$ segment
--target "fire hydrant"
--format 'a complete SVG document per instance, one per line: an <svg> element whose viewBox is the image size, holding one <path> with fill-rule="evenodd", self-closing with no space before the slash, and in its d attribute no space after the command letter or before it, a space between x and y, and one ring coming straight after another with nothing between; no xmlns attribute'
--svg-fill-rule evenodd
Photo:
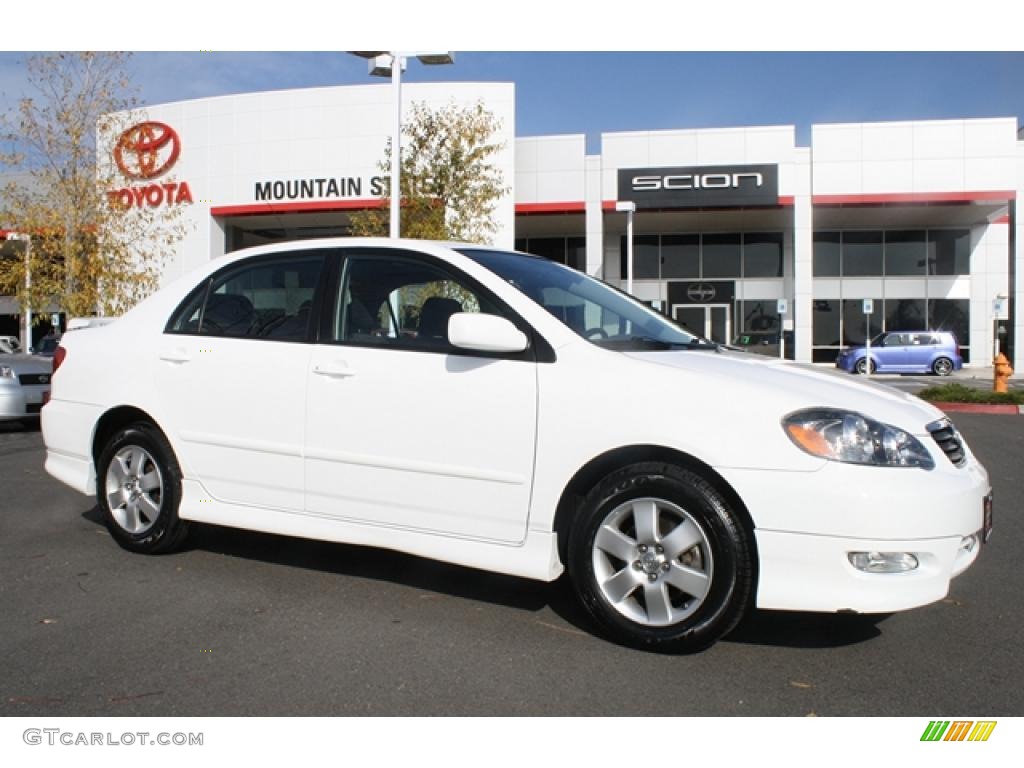
<svg viewBox="0 0 1024 768"><path fill-rule="evenodd" d="M999 353L993 362L994 372L993 391L997 393L1006 393L1008 390L1008 381L1013 372L1008 359L1003 353Z"/></svg>

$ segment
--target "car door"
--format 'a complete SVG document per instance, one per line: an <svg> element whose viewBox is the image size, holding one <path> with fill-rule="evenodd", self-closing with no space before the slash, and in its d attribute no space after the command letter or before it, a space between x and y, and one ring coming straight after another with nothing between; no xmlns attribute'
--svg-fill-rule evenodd
<svg viewBox="0 0 1024 768"><path fill-rule="evenodd" d="M929 333L912 333L908 335L907 358L907 365L909 369L917 371L929 371L936 348L934 336Z"/></svg>
<svg viewBox="0 0 1024 768"><path fill-rule="evenodd" d="M347 255L331 299L325 301L325 320L310 362L305 448L306 508L309 514L389 526L504 542L519 542L525 537L533 473L537 412L537 369L531 352L504 355L459 351L447 342L447 321L454 312L486 312L507 315L498 301L452 267L412 252L383 249L355 249Z"/></svg>
<svg viewBox="0 0 1024 768"><path fill-rule="evenodd" d="M881 347L877 352L878 370L882 372L904 370L908 364L907 333L889 333L883 339Z"/></svg>
<svg viewBox="0 0 1024 768"><path fill-rule="evenodd" d="M192 471L215 500L299 512L304 509L302 451L305 418L305 389L311 351L313 307L327 258L326 251L299 251L255 257L227 267L200 285L173 316L157 350L157 375L154 382L167 416L166 423L187 471Z"/></svg>

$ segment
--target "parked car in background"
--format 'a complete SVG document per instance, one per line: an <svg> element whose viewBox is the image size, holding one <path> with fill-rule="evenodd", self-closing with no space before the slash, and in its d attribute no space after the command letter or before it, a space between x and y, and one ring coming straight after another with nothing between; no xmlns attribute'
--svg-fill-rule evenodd
<svg viewBox="0 0 1024 768"><path fill-rule="evenodd" d="M180 547L193 521L392 549L479 569L551 582L566 571L580 603L606 634L623 643L670 652L698 650L729 632L753 609L886 613L938 601L977 558L990 529L991 491L988 475L941 410L912 396L761 356L733 352L691 335L657 312L592 277L543 258L475 246L392 239L339 238L274 244L223 255L141 303L116 322L65 334L55 358L55 388L41 415L48 473L84 494L94 495L112 536L129 551L158 554ZM153 591L154 611L165 596Z"/></svg>
<svg viewBox="0 0 1024 768"><path fill-rule="evenodd" d="M870 360L865 346L855 346L841 350L836 361L836 367L848 372L865 374L870 361L871 373L932 373L939 376L946 376L962 368L963 362L957 340L951 331L891 331L880 334L870 341Z"/></svg>
<svg viewBox="0 0 1024 768"><path fill-rule="evenodd" d="M33 425L37 423L41 408L49 395L53 364L53 359L32 355L0 353L0 422L19 421Z"/></svg>
<svg viewBox="0 0 1024 768"><path fill-rule="evenodd" d="M21 348L19 338L12 336L0 336L0 353L15 354L22 352Z"/></svg>

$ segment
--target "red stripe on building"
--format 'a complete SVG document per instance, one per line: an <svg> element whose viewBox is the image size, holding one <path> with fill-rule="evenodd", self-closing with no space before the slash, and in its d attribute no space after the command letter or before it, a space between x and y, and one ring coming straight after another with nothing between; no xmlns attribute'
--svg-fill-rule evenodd
<svg viewBox="0 0 1024 768"><path fill-rule="evenodd" d="M845 195L814 195L812 199L814 205L878 205L899 203L905 204L952 203L981 202L988 201L1008 202L1017 198L1014 190L996 191L967 191L959 192L859 194Z"/></svg>
<svg viewBox="0 0 1024 768"><path fill-rule="evenodd" d="M515 213L522 215L545 214L576 213L583 213L585 210L585 203L581 201L564 201L560 202L530 203L516 203L515 208Z"/></svg>
<svg viewBox="0 0 1024 768"><path fill-rule="evenodd" d="M334 211L363 210L383 207L383 200L376 199L354 199L289 203L276 202L272 203L259 203L244 205L211 207L211 214L218 217L264 215L290 213L329 212Z"/></svg>

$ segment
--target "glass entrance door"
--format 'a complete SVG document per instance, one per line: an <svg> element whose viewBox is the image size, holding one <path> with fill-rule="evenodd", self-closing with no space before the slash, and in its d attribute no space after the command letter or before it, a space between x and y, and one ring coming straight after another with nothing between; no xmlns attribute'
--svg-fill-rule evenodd
<svg viewBox="0 0 1024 768"><path fill-rule="evenodd" d="M710 304L706 305L684 304L673 305L673 316L676 321L692 333L718 343L729 344L731 335L730 307L726 304Z"/></svg>

